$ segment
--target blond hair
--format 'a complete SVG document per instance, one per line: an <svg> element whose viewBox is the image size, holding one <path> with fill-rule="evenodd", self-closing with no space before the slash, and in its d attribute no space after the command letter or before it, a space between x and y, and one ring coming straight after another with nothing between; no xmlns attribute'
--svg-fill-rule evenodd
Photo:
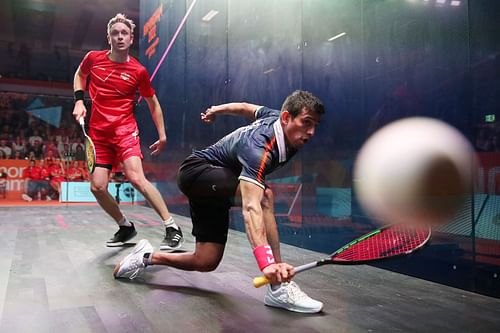
<svg viewBox="0 0 500 333"><path fill-rule="evenodd" d="M109 34L113 25L117 23L124 23L131 31L131 33L133 33L135 26L134 22L126 17L125 14L119 13L115 15L117 16L110 19L107 25L107 33Z"/></svg>

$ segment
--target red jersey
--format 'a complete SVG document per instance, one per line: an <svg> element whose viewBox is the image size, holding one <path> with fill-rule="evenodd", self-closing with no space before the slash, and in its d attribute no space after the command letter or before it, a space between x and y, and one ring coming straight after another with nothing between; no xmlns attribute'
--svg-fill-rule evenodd
<svg viewBox="0 0 500 333"><path fill-rule="evenodd" d="M47 168L46 167L42 167L44 168L41 168L41 179L48 179L49 177L49 173Z"/></svg>
<svg viewBox="0 0 500 333"><path fill-rule="evenodd" d="M65 174L65 169L60 165L56 163L54 163L50 165L48 169L48 172L51 177L52 178L56 177L60 177L64 178Z"/></svg>
<svg viewBox="0 0 500 333"><path fill-rule="evenodd" d="M111 136L125 132L131 133L138 127L133 113L134 103L137 90L144 97L152 97L155 93L154 89L152 88L147 70L134 58L130 56L127 62L121 63L111 61L108 56L110 52L109 50L102 51L89 51L80 64L80 71L85 75L90 75L89 92L92 102L92 112L90 120L90 126L92 130L104 131Z"/></svg>
<svg viewBox="0 0 500 333"><path fill-rule="evenodd" d="M83 171L79 168L72 167L67 170L67 178L70 180L82 180L83 178Z"/></svg>
<svg viewBox="0 0 500 333"><path fill-rule="evenodd" d="M37 166L32 166L34 167L29 167L24 170L23 173L23 178L29 178L33 180L41 180L45 177L42 174L43 169Z"/></svg>

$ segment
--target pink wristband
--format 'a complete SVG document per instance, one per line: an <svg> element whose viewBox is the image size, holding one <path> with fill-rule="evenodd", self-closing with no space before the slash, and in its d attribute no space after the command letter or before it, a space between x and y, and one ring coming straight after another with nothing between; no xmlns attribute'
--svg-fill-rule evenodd
<svg viewBox="0 0 500 333"><path fill-rule="evenodd" d="M253 253L255 257L258 264L259 268L261 271L266 267L270 265L275 263L275 260L270 245L261 245L263 246L258 246L254 248Z"/></svg>

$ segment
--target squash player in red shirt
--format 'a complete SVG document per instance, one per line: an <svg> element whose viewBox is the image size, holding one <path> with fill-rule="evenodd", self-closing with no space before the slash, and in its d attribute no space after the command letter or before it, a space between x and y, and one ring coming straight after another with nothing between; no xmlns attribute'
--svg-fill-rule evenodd
<svg viewBox="0 0 500 333"><path fill-rule="evenodd" d="M89 77L89 93L92 103L91 115L89 125L89 134L95 144L96 152L96 168L91 177L91 190L100 205L118 224L119 229L107 243L110 247L121 246L137 234L134 225L123 213L107 189L110 174L114 166L123 163L123 170L127 178L138 191L145 197L161 218L165 227L165 236L159 248L163 250L176 250L182 246L183 236L180 227L174 222L160 193L145 177L142 165L143 156L140 147L140 139L136 120L133 113L135 97L137 90L146 101L158 133L159 139L150 146L152 155L157 155L165 147L167 140L162 111L146 70L138 61L129 55L129 48L133 41L134 23L122 14L118 14L107 23L107 37L111 50L91 51L85 56L75 74L74 80L75 102L73 114L76 120L86 116L87 111L83 101L86 82Z"/></svg>

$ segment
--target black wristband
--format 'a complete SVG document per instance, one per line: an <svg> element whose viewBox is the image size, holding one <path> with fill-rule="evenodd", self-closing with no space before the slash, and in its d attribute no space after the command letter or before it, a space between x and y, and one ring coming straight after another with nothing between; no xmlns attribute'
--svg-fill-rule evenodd
<svg viewBox="0 0 500 333"><path fill-rule="evenodd" d="M79 100L84 100L84 91L82 90L78 90L74 92L74 98L75 102Z"/></svg>

